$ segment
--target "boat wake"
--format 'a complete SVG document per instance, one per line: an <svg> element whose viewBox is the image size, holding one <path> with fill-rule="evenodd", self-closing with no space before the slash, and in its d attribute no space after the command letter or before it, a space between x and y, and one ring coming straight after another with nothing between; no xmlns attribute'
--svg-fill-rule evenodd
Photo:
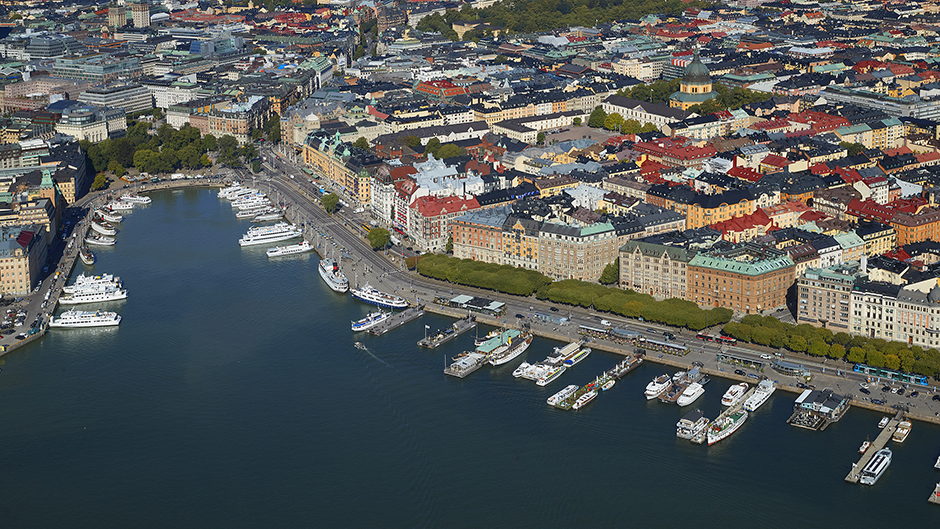
<svg viewBox="0 0 940 529"><path fill-rule="evenodd" d="M361 350L365 352L370 356L385 365L397 371L397 369L393 366L375 355L364 345L363 346L360 342L356 342L356 348Z"/></svg>

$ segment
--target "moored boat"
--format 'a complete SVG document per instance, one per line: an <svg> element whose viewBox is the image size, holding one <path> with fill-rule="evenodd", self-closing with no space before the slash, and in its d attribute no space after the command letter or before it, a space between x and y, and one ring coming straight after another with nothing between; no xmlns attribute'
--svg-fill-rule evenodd
<svg viewBox="0 0 940 529"><path fill-rule="evenodd" d="M387 312L378 311L368 313L364 318L352 322L351 329L354 332L358 332L365 331L375 326L389 318L391 314Z"/></svg>
<svg viewBox="0 0 940 529"><path fill-rule="evenodd" d="M721 400L721 404L724 406L733 406L739 402L749 389L749 385L744 382L733 385L726 391Z"/></svg>
<svg viewBox="0 0 940 529"><path fill-rule="evenodd" d="M888 416L884 416L879 422L878 427L880 429L882 429L886 427L890 420Z"/></svg>
<svg viewBox="0 0 940 529"><path fill-rule="evenodd" d="M693 382L686 388L679 397L676 402L680 407L684 407L693 403L704 394L705 390L701 383Z"/></svg>
<svg viewBox="0 0 940 529"><path fill-rule="evenodd" d="M114 223L123 221L123 216L115 212L107 210L103 208L95 209L94 216L102 219L108 222Z"/></svg>
<svg viewBox="0 0 940 529"><path fill-rule="evenodd" d="M103 206L106 210L115 211L121 211L128 212L134 210L134 203L126 201L117 200L109 203Z"/></svg>
<svg viewBox="0 0 940 529"><path fill-rule="evenodd" d="M859 449L859 454L864 454L868 449L871 445L871 443L867 438L862 444Z"/></svg>
<svg viewBox="0 0 940 529"><path fill-rule="evenodd" d="M581 348L576 352L569 355L563 362L564 365L568 367L572 367L583 360L589 356L592 351L592 348Z"/></svg>
<svg viewBox="0 0 940 529"><path fill-rule="evenodd" d="M580 396L572 406L572 409L577 410L582 408L592 401L598 394L597 389L593 389Z"/></svg>
<svg viewBox="0 0 940 529"><path fill-rule="evenodd" d="M891 464L892 458L892 454L891 450L887 448L883 448L877 452L861 471L859 483L870 486L875 484L880 478Z"/></svg>
<svg viewBox="0 0 940 529"><path fill-rule="evenodd" d="M684 439L692 439L702 433L711 421L704 416L703 412L698 408L689 412L680 419L676 424L677 430L677 437Z"/></svg>
<svg viewBox="0 0 940 529"><path fill-rule="evenodd" d="M136 204L149 204L153 201L150 197L133 194L126 194L122 196L121 195L120 200Z"/></svg>
<svg viewBox="0 0 940 529"><path fill-rule="evenodd" d="M496 366L506 364L521 355L531 345L532 337L530 333L513 330L509 330L504 332L491 348L489 346L490 342L480 346L477 350L488 354L488 360L491 365Z"/></svg>
<svg viewBox="0 0 940 529"><path fill-rule="evenodd" d="M117 231L114 226L107 222L102 220L100 221L94 220L91 224L91 229L96 232L103 235L110 236L115 235Z"/></svg>
<svg viewBox="0 0 940 529"><path fill-rule="evenodd" d="M269 257L274 257L298 254L307 252L312 250L312 247L308 241L305 240L298 244L283 246L278 246L267 250L265 254Z"/></svg>
<svg viewBox="0 0 940 529"><path fill-rule="evenodd" d="M57 317L50 318L49 326L57 328L82 328L91 327L114 326L119 325L122 317L113 312L101 311L84 311L70 310L62 313Z"/></svg>
<svg viewBox="0 0 940 529"><path fill-rule="evenodd" d="M238 241L240 246L250 246L284 241L302 236L302 231L298 228L294 226L289 226L258 232L248 232Z"/></svg>
<svg viewBox="0 0 940 529"><path fill-rule="evenodd" d="M710 426L707 435L708 444L709 446L726 438L732 434L740 428L746 420L749 413L745 410L740 410L724 417L718 420Z"/></svg>
<svg viewBox="0 0 940 529"><path fill-rule="evenodd" d="M112 237L108 237L97 235L87 235L84 240L86 245L107 246L112 246L116 243L116 239Z"/></svg>
<svg viewBox="0 0 940 529"><path fill-rule="evenodd" d="M654 399L660 396L671 384L671 378L667 373L656 378L646 386L645 395L648 401Z"/></svg>
<svg viewBox="0 0 940 529"><path fill-rule="evenodd" d="M96 256L91 250L84 246L79 249L79 254L80 258L84 264L89 266L93 265L96 261Z"/></svg>
<svg viewBox="0 0 940 529"><path fill-rule="evenodd" d="M892 440L899 443L903 443L909 435L911 429L912 423L907 420L901 420L895 430L894 434L892 436Z"/></svg>
<svg viewBox="0 0 940 529"><path fill-rule="evenodd" d="M63 293L70 294L78 291L91 289L110 288L121 288L123 284L120 278L116 277L111 274L106 274L91 276L83 273L76 277L73 283L62 288Z"/></svg>
<svg viewBox="0 0 940 529"><path fill-rule="evenodd" d="M443 373L460 378L464 378L481 367L486 363L486 355L475 352L471 352L457 358L457 359L445 369Z"/></svg>
<svg viewBox="0 0 940 529"><path fill-rule="evenodd" d="M611 378L604 383L601 388L603 392L604 391L610 390L615 384L617 379Z"/></svg>
<svg viewBox="0 0 940 529"><path fill-rule="evenodd" d="M403 309L408 307L407 301L402 297L379 291L367 283L361 289L351 289L350 292L353 297L361 301L389 309Z"/></svg>
<svg viewBox="0 0 940 529"><path fill-rule="evenodd" d="M545 386L552 382L565 372L566 367L562 365L563 366L555 366L551 368L539 378L535 383L540 386Z"/></svg>
<svg viewBox="0 0 940 529"><path fill-rule="evenodd" d="M765 379L760 382L756 388L754 393L744 402L744 407L747 411L752 412L756 410L766 402L776 389L773 383L770 379Z"/></svg>
<svg viewBox="0 0 940 529"><path fill-rule="evenodd" d="M514 378L518 378L522 377L523 373L532 365L526 362L522 362L513 372L512 375Z"/></svg>
<svg viewBox="0 0 940 529"><path fill-rule="evenodd" d="M580 386L574 385L570 385L548 398L546 402L550 405L554 406L566 400L578 390Z"/></svg>
<svg viewBox="0 0 940 529"><path fill-rule="evenodd" d="M344 293L349 290L348 279L339 269L338 263L330 258L325 258L319 261L319 273L324 282L334 291L340 293Z"/></svg>
<svg viewBox="0 0 940 529"><path fill-rule="evenodd" d="M59 298L59 303L65 305L72 304L95 303L121 300L127 298L127 293L125 289L109 288L101 288L91 289L89 288L76 291L69 295L63 296Z"/></svg>

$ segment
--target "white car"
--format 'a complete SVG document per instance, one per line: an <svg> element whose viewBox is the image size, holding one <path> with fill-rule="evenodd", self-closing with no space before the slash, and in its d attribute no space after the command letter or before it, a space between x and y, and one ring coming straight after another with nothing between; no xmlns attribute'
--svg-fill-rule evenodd
<svg viewBox="0 0 940 529"><path fill-rule="evenodd" d="M762 354L761 353L760 358L768 360L773 359L773 356L769 354Z"/></svg>
<svg viewBox="0 0 940 529"><path fill-rule="evenodd" d="M864 382L860 382L859 385L861 387L867 389L869 388L869 386L868 384Z"/></svg>

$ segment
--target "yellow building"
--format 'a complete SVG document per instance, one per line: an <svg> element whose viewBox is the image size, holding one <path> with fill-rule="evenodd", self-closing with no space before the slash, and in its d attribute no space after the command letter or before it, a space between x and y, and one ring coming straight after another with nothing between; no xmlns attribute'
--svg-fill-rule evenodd
<svg viewBox="0 0 940 529"><path fill-rule="evenodd" d="M697 49L696 49L691 63L686 67L684 75L680 82L680 91L672 94L669 101L670 107L679 108L686 110L691 107L717 97L717 93L712 91L712 84L709 70L701 61Z"/></svg>

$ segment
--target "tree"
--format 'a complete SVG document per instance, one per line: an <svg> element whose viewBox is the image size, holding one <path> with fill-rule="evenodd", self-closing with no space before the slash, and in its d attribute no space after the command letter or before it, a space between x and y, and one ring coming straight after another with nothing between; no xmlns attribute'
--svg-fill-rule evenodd
<svg viewBox="0 0 940 529"><path fill-rule="evenodd" d="M158 108L154 108L153 113L154 118L158 121L162 119L164 115L162 109Z"/></svg>
<svg viewBox="0 0 940 529"><path fill-rule="evenodd" d="M594 128L600 128L604 127L607 117L606 113L601 106L597 106L592 112L589 118L588 122L588 126Z"/></svg>
<svg viewBox="0 0 940 529"><path fill-rule="evenodd" d="M848 362L857 363L865 363L865 350L860 347L851 347L848 352L846 359Z"/></svg>
<svg viewBox="0 0 940 529"><path fill-rule="evenodd" d="M425 153L432 154L436 156L437 151L441 145L440 140L435 137L430 139L425 145Z"/></svg>
<svg viewBox="0 0 940 529"><path fill-rule="evenodd" d="M259 173L261 169L261 163L260 159L256 158L251 161L251 171L254 173Z"/></svg>
<svg viewBox="0 0 940 529"><path fill-rule="evenodd" d="M155 172L155 161L157 154L148 149L140 149L135 152L134 159L134 165L140 172Z"/></svg>
<svg viewBox="0 0 940 529"><path fill-rule="evenodd" d="M449 235L448 240L445 246L445 252L449 254L453 254L453 234Z"/></svg>
<svg viewBox="0 0 940 529"><path fill-rule="evenodd" d="M240 156L247 162L252 159L256 158L258 155L258 151L256 146L252 143L246 143L239 151Z"/></svg>
<svg viewBox="0 0 940 529"><path fill-rule="evenodd" d="M200 152L192 145L189 145L177 151L177 155L182 166L191 169L195 169L201 167L202 165Z"/></svg>
<svg viewBox="0 0 940 529"><path fill-rule="evenodd" d="M840 146L846 149L848 153L848 156L857 156L866 149L865 146L859 143L852 143L842 141L844 142L840 142Z"/></svg>
<svg viewBox="0 0 940 529"><path fill-rule="evenodd" d="M807 348L807 343L806 339L802 336L797 334L793 334L789 339L788 348L793 351L798 352L805 352Z"/></svg>
<svg viewBox="0 0 940 529"><path fill-rule="evenodd" d="M91 190L99 190L105 188L107 185L108 181L104 173L102 172L97 174L91 186Z"/></svg>
<svg viewBox="0 0 940 529"><path fill-rule="evenodd" d="M436 152L435 156L440 159L444 159L461 156L465 155L465 150L457 145L450 143L443 145Z"/></svg>
<svg viewBox="0 0 940 529"><path fill-rule="evenodd" d="M200 162L203 167L209 167L213 164L211 160L207 154L203 154L200 159Z"/></svg>
<svg viewBox="0 0 940 529"><path fill-rule="evenodd" d="M356 60L360 59L360 58L364 57L366 52L364 47L360 44L361 45L357 45L354 51L353 55L353 59Z"/></svg>
<svg viewBox="0 0 940 529"><path fill-rule="evenodd" d="M251 136L252 141L256 141L263 138L264 133L263 133L262 129L256 128L254 129L253 129L250 136Z"/></svg>
<svg viewBox="0 0 940 529"><path fill-rule="evenodd" d="M546 137L544 133L542 132L538 132L536 140L538 146L539 145L543 145L545 141Z"/></svg>
<svg viewBox="0 0 940 529"><path fill-rule="evenodd" d="M335 193L330 193L321 197L321 203L328 214L333 214L336 209L339 202L339 198Z"/></svg>
<svg viewBox="0 0 940 529"><path fill-rule="evenodd" d="M577 117L573 119L573 126L578 127L580 127L582 124L582 119L583 118Z"/></svg>
<svg viewBox="0 0 940 529"><path fill-rule="evenodd" d="M375 250L385 249L389 244L391 235L387 229L378 227L375 227L369 231L367 238L371 246Z"/></svg>
<svg viewBox="0 0 940 529"><path fill-rule="evenodd" d="M402 140L405 145L409 147L413 148L417 147L421 145L421 140L418 136L414 135L409 135Z"/></svg>
<svg viewBox="0 0 940 529"><path fill-rule="evenodd" d="M268 136L268 141L272 143L279 143L281 140L281 133L280 118L276 119L273 119L270 127L266 129Z"/></svg>
<svg viewBox="0 0 940 529"><path fill-rule="evenodd" d="M614 284L619 281L619 257L612 262L606 265L599 279L599 283L607 285Z"/></svg>
<svg viewBox="0 0 940 529"><path fill-rule="evenodd" d="M109 163L108 170L112 172L117 178L121 178L126 172L125 168L116 160L112 159Z"/></svg>
<svg viewBox="0 0 940 529"><path fill-rule="evenodd" d="M253 54L260 55L265 55L268 53L267 52L264 48L260 47L255 47L252 51Z"/></svg>
<svg viewBox="0 0 940 529"><path fill-rule="evenodd" d="M828 357L834 359L842 359L846 354L846 350L844 346L837 343L833 343L829 348Z"/></svg>
<svg viewBox="0 0 940 529"><path fill-rule="evenodd" d="M833 337L833 342L840 345L845 346L851 341L852 337L848 333L842 332L837 332Z"/></svg>
<svg viewBox="0 0 940 529"><path fill-rule="evenodd" d="M611 113L606 116L603 127L608 130L620 130L623 124L623 120L622 116L618 113Z"/></svg>
<svg viewBox="0 0 940 529"><path fill-rule="evenodd" d="M218 146L217 138L211 134L206 134L202 139L202 146L205 150L210 151L217 151Z"/></svg>
<svg viewBox="0 0 940 529"><path fill-rule="evenodd" d="M238 146L238 142L233 136L229 135L224 135L218 139L218 150L222 153L232 153L236 150Z"/></svg>
<svg viewBox="0 0 940 529"><path fill-rule="evenodd" d="M365 137L361 136L353 143L353 146L367 151L370 147L368 140Z"/></svg>

